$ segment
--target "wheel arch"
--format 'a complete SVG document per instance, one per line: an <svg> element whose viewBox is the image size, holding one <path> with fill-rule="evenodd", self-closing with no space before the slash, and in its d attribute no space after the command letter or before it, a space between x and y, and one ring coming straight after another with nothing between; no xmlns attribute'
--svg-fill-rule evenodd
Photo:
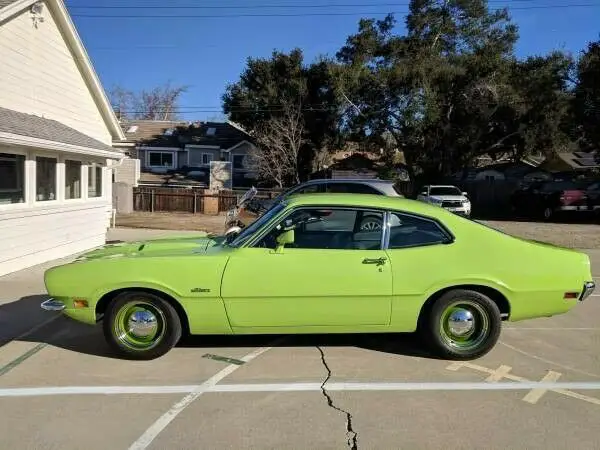
<svg viewBox="0 0 600 450"><path fill-rule="evenodd" d="M510 303L506 295L496 288L490 286L479 284L458 284L456 285L448 286L438 290L428 297L420 311L418 319L418 327L420 328L424 319L426 318L436 300L449 291L461 289L470 290L486 295L498 306L503 321L508 319L510 315Z"/></svg>
<svg viewBox="0 0 600 450"><path fill-rule="evenodd" d="M101 320L110 302L120 294L126 292L140 292L152 294L157 296L168 302L176 311L179 317L184 333L188 335L190 331L188 318L184 308L172 295L158 289L146 287L126 287L112 290L102 295L96 303L95 310L97 320Z"/></svg>

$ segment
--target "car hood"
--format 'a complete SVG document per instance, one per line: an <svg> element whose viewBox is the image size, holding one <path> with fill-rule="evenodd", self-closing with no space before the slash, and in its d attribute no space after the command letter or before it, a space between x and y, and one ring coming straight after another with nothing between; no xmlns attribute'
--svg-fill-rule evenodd
<svg viewBox="0 0 600 450"><path fill-rule="evenodd" d="M460 195L433 195L429 197L431 198L440 201L449 201L447 200L454 201L464 201L468 199L464 196Z"/></svg>
<svg viewBox="0 0 600 450"><path fill-rule="evenodd" d="M207 233L200 233L192 235L185 235L179 236L175 235L161 238L128 242L120 242L107 244L101 247L85 253L79 256L76 260L79 261L130 256L149 256L168 253L177 253L191 251L195 253L202 252L206 252L208 248L212 247L221 243L226 238L222 236Z"/></svg>

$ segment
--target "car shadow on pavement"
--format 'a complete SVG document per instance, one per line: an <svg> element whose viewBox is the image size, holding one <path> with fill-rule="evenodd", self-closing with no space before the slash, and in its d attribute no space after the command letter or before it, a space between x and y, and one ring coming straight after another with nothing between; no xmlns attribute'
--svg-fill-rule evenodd
<svg viewBox="0 0 600 450"><path fill-rule="evenodd" d="M41 294L24 297L18 301L0 306L0 346L15 339L27 342L44 343L48 345L79 353L116 359L124 359L112 351L105 341L100 324L94 326L81 323L63 316L57 317L44 325L48 320L60 314L45 311L40 308L40 303L47 299L47 296ZM436 357L428 353L425 346L416 335L405 333L398 334L358 333L356 334L316 334L294 335L245 335L241 336L221 335L204 335L184 336L178 344L178 348L252 348L264 346L285 348L294 347L355 347L384 353L435 359Z"/></svg>
<svg viewBox="0 0 600 450"><path fill-rule="evenodd" d="M0 347L28 332L43 323L50 318L52 313L42 310L40 304L49 298L45 295L39 294L25 297L13 302L0 304Z"/></svg>

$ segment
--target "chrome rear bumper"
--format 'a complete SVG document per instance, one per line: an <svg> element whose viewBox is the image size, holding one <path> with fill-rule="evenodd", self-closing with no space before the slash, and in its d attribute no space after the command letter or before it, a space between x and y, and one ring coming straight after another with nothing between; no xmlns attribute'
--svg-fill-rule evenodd
<svg viewBox="0 0 600 450"><path fill-rule="evenodd" d="M66 306L63 302L51 298L41 303L41 308L47 311L60 311L64 310Z"/></svg>
<svg viewBox="0 0 600 450"><path fill-rule="evenodd" d="M591 295L595 289L595 284L593 281L589 281L584 283L583 289L581 294L579 298L579 301L583 301Z"/></svg>

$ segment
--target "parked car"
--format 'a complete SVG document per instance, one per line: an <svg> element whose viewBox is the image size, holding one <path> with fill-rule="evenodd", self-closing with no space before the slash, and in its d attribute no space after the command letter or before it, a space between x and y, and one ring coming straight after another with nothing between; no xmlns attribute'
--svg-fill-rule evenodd
<svg viewBox="0 0 600 450"><path fill-rule="evenodd" d="M257 190L253 188L245 194L235 207L226 212L226 233L237 231L255 220L267 211L274 205L293 195L316 193L351 193L381 195L393 197L404 197L397 188L396 184L392 181L377 179L314 179L293 186L272 199L256 199ZM380 226L381 224L374 222L364 226Z"/></svg>
<svg viewBox="0 0 600 450"><path fill-rule="evenodd" d="M552 218L558 213L578 213L594 211L594 206L588 195L588 188L593 187L589 181L583 181L566 180L562 181L554 181L536 182L522 188L516 190L511 196L510 200L512 209L515 213L529 216L540 217L548 220ZM591 193L595 192L592 188Z"/></svg>
<svg viewBox="0 0 600 450"><path fill-rule="evenodd" d="M469 217L471 213L471 204L467 193L461 191L458 187L450 185L425 185L420 191L417 197L417 200L436 205L458 214Z"/></svg>
<svg viewBox="0 0 600 450"><path fill-rule="evenodd" d="M588 256L582 252L514 237L424 202L378 195L306 194L280 201L260 218L234 236L213 240L201 238L195 247L189 239L131 244L124 244L85 254L71 263L56 266L45 271L44 280L50 299L40 305L47 310L59 311L76 320L93 326L101 320L105 339L119 354L134 359L153 359L165 354L179 341L182 334L241 334L363 333L418 332L436 354L449 359L473 359L490 352L499 338L502 321L517 321L566 313L588 297L595 288ZM360 225L367 214L378 217L385 226L376 230L362 231Z"/></svg>

